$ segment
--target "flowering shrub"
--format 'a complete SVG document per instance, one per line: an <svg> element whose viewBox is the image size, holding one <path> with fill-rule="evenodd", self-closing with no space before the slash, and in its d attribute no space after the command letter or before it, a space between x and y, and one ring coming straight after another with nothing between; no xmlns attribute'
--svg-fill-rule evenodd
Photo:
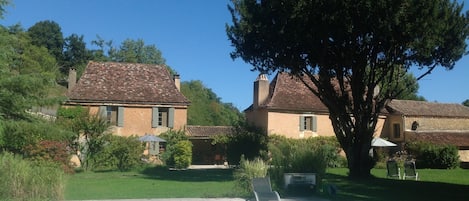
<svg viewBox="0 0 469 201"><path fill-rule="evenodd" d="M67 148L67 143L58 141L45 140L38 143L29 145L28 145L23 149L25 157L33 160L34 161L39 161L54 162L61 165L61 166L66 173L73 173L74 171L70 164L70 154Z"/></svg>

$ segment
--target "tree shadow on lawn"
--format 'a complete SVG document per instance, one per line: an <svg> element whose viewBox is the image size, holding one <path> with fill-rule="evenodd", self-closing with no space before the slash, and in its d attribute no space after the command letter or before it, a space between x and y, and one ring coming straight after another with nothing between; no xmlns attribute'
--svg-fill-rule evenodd
<svg viewBox="0 0 469 201"><path fill-rule="evenodd" d="M177 181L199 182L210 181L224 182L225 181L233 181L233 169L197 169L175 170L170 170L166 167L160 166L155 167L151 167L144 169L141 173L147 176L148 179L168 180Z"/></svg>
<svg viewBox="0 0 469 201"><path fill-rule="evenodd" d="M361 201L392 201L398 200L401 201L413 201L418 200L433 201L452 200L450 201L468 200L469 185L465 185L420 181L391 179L373 178L357 180L350 180L348 177L334 174L327 174L325 184L333 184L337 186L338 190L337 195L328 197L332 200Z"/></svg>

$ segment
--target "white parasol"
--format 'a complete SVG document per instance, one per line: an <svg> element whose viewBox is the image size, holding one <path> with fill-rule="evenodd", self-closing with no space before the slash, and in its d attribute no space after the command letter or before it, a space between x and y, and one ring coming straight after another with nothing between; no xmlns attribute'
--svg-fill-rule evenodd
<svg viewBox="0 0 469 201"><path fill-rule="evenodd" d="M386 147L397 146L396 144L381 138L377 137L372 140L371 146L376 147Z"/></svg>

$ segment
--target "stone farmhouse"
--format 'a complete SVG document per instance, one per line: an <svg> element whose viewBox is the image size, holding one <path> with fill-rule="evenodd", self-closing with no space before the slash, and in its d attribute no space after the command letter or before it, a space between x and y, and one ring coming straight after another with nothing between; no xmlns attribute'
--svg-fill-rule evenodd
<svg viewBox="0 0 469 201"><path fill-rule="evenodd" d="M88 109L91 114L99 114L111 123L110 133L121 136L144 136L145 134L158 135L172 129L185 131L193 145L193 164L224 164L224 146L211 144L212 138L216 135L224 135L232 133L231 127L223 126L187 126L187 112L190 102L180 91L180 80L178 75L171 76L168 70L163 66L147 64L104 62L96 62L90 61L80 79L76 83L76 71L72 69L69 78L69 85L68 100L62 104L66 107L80 106ZM157 142L151 142L147 153L158 153L160 148Z"/></svg>
<svg viewBox="0 0 469 201"><path fill-rule="evenodd" d="M329 116L327 107L300 81L287 73L278 73L273 79L270 85L266 75L259 75L254 83L253 104L244 111L248 122L253 124L265 130L268 135L283 135L290 138L304 138L320 136L335 136ZM384 115L378 122L376 133L380 133L385 119ZM314 86L311 82L309 86Z"/></svg>
<svg viewBox="0 0 469 201"><path fill-rule="evenodd" d="M184 129L187 123L187 109L190 102L180 91L180 81L179 76L172 77L166 67L157 65L128 63L104 62L96 62L90 61L79 81L74 86L75 80L68 81L73 85L69 88L68 99L63 106L81 106L87 108L91 114L100 114L105 117L111 124L111 132L117 135L124 136L152 134L158 135L170 129L174 129L179 130ZM69 77L73 79L76 75L72 69L72 73Z"/></svg>
<svg viewBox="0 0 469 201"><path fill-rule="evenodd" d="M244 111L248 122L264 129L270 135L277 134L292 138L303 138L321 136L335 136L334 132L328 116L328 110L316 96L299 80L286 73L278 73L270 83L265 75L259 75L254 83L253 104ZM459 147L460 158L462 162L469 162L469 107L457 104L432 103L420 101L392 100L381 114L376 127L374 136L385 138L402 146L405 142L419 140L440 143L452 144ZM309 86L315 86L311 82Z"/></svg>
<svg viewBox="0 0 469 201"><path fill-rule="evenodd" d="M451 144L457 146L459 149L460 160L465 163L469 162L469 108L460 104L449 104L428 102L404 100L392 100L386 108L388 112L385 128L381 135L402 146L405 142L414 141L425 141L437 144Z"/></svg>

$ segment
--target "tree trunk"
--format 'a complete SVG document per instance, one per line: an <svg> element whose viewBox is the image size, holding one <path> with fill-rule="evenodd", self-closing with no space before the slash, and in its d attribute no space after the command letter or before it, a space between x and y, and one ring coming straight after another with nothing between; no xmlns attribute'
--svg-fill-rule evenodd
<svg viewBox="0 0 469 201"><path fill-rule="evenodd" d="M352 143L350 149L349 147L349 151L345 151L347 156L349 172L349 176L352 178L363 178L370 177L371 175L370 171L373 166L373 162L372 158L369 154L370 145L368 145L364 142L368 140L364 140L364 141Z"/></svg>
<svg viewBox="0 0 469 201"><path fill-rule="evenodd" d="M370 171L373 166L373 160L369 153L371 146L372 137L374 133L374 124L366 121L355 121L355 124L339 124L339 122L351 121L349 116L344 115L342 116L338 116L338 118L331 118L333 126L335 130L336 136L340 143L346 155L348 163L349 173L350 178L365 178L371 176Z"/></svg>

